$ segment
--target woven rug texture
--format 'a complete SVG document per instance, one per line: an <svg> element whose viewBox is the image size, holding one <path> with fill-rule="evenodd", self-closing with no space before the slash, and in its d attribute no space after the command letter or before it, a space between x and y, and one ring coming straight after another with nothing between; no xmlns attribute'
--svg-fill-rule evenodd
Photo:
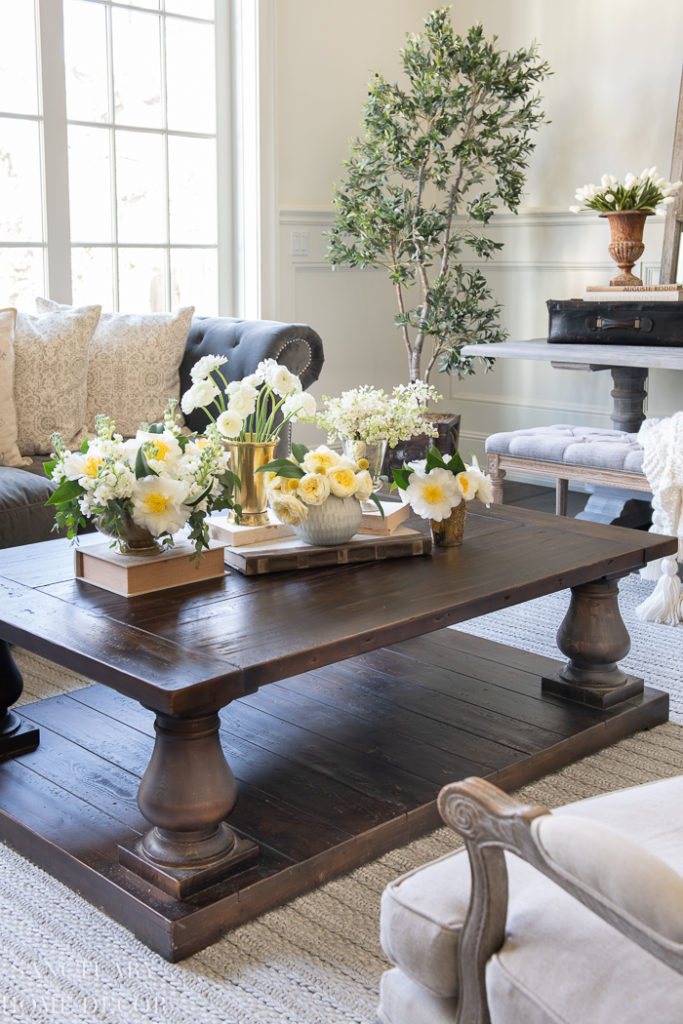
<svg viewBox="0 0 683 1024"><path fill-rule="evenodd" d="M386 884L400 874L460 845L457 836L442 828L228 934L222 940L179 964L169 964L140 943L128 932L57 881L5 846L0 845L0 942L2 946L3 984L0 996L0 1021L15 1024L223 1024L369 1024L375 1019L380 975L388 967L378 942L379 899ZM522 799L551 806L683 772L683 694L683 629L639 623L632 610L654 586L632 575L621 582L621 610L632 637L632 651L621 665L672 696L672 721L619 743L518 791ZM468 622L458 628L556 658L554 636L568 603L568 591ZM88 681L16 648L14 653L25 680L23 703L86 685Z"/></svg>

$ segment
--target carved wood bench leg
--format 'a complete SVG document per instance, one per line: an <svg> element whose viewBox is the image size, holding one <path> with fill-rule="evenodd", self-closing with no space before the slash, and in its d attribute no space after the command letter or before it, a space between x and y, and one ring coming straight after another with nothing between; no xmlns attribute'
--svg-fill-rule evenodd
<svg viewBox="0 0 683 1024"><path fill-rule="evenodd" d="M237 795L236 781L223 753L218 733L220 722L217 712L196 715L178 716L157 712L155 724L156 738L153 754L138 791L138 804L144 816L154 826L144 836L119 847L119 860L123 865L177 898L182 898L215 883L236 866L257 855L258 847L254 842L239 838L224 820L233 809Z"/></svg>
<svg viewBox="0 0 683 1024"><path fill-rule="evenodd" d="M491 479L492 489L492 500L494 504L503 504L503 481L506 475L505 471L500 468L500 456L494 453L487 453L487 472Z"/></svg>
<svg viewBox="0 0 683 1024"><path fill-rule="evenodd" d="M36 749L39 743L39 730L9 709L16 703L23 691L23 679L10 652L9 645L6 641L0 639L0 761L9 759Z"/></svg>
<svg viewBox="0 0 683 1024"><path fill-rule="evenodd" d="M616 662L630 650L630 638L619 611L617 578L603 579L573 587L570 606L557 634L557 643L561 652L569 659L565 667L553 676L542 678L542 690L599 708L610 707L643 692L643 680L626 674Z"/></svg>

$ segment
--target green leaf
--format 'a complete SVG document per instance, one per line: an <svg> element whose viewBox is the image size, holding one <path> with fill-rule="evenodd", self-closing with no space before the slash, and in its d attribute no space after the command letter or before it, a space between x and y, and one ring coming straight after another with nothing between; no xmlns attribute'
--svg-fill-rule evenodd
<svg viewBox="0 0 683 1024"><path fill-rule="evenodd" d="M466 470L466 466L459 453L457 451L446 464L446 468L454 474L457 474Z"/></svg>
<svg viewBox="0 0 683 1024"><path fill-rule="evenodd" d="M46 504L60 505L67 504L85 493L85 489L79 484L77 480L67 480L62 482L48 500Z"/></svg>
<svg viewBox="0 0 683 1024"><path fill-rule="evenodd" d="M137 451L135 466L135 473L136 479L139 479L150 476L159 476L159 473L150 467L144 452L144 447L142 444Z"/></svg>
<svg viewBox="0 0 683 1024"><path fill-rule="evenodd" d="M82 454L86 454L89 448L89 441L86 437L82 443L80 447L80 451Z"/></svg>
<svg viewBox="0 0 683 1024"><path fill-rule="evenodd" d="M296 465L288 459L276 459L254 471L257 472L273 472L282 477L300 479L305 475L305 471L300 467Z"/></svg>
<svg viewBox="0 0 683 1024"><path fill-rule="evenodd" d="M147 432L154 434L163 434L166 426L162 423L153 423L148 426Z"/></svg>
<svg viewBox="0 0 683 1024"><path fill-rule="evenodd" d="M43 462L43 469L47 476L51 479L53 475L54 469L57 464L57 459Z"/></svg>
<svg viewBox="0 0 683 1024"><path fill-rule="evenodd" d="M385 518L385 514L383 508L379 499L374 492L369 495L369 500L374 502L377 506L383 519Z"/></svg>
<svg viewBox="0 0 683 1024"><path fill-rule="evenodd" d="M410 475L415 471L413 469L408 467L405 465L400 469L392 467L392 474L394 479L394 483L391 487L396 486L404 490L408 487L409 479Z"/></svg>
<svg viewBox="0 0 683 1024"><path fill-rule="evenodd" d="M426 457L426 472L436 468L446 469L447 467L442 454L435 446L428 449Z"/></svg>
<svg viewBox="0 0 683 1024"><path fill-rule="evenodd" d="M308 447L300 443L293 443L291 446L292 454L297 461L297 462L301 463L308 452L309 451Z"/></svg>
<svg viewBox="0 0 683 1024"><path fill-rule="evenodd" d="M191 501L186 501L185 504L190 507L194 508L198 505L209 495L211 491L213 486L213 482L211 482L200 494L195 500Z"/></svg>

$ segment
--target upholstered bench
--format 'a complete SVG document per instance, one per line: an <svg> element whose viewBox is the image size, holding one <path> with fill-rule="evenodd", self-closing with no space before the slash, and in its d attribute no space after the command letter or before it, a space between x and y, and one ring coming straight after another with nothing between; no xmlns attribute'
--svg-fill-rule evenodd
<svg viewBox="0 0 683 1024"><path fill-rule="evenodd" d="M642 470L643 450L636 439L638 435L624 431L561 424L497 433L489 436L486 441L487 470L491 477L494 503L503 503L503 480L508 469L517 470L527 474L556 478L556 515L566 515L568 484L571 480L649 493L650 489Z"/></svg>

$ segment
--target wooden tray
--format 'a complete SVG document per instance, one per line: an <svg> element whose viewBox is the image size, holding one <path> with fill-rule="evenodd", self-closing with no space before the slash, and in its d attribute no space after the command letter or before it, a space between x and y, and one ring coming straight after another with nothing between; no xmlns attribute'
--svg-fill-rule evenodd
<svg viewBox="0 0 683 1024"><path fill-rule="evenodd" d="M398 527L391 535L378 535L356 534L347 544L323 547L310 545L296 537L238 548L225 546L225 564L247 576L265 574L280 571L313 568L337 564L341 565L428 554L432 549L431 539L417 531L404 527Z"/></svg>

